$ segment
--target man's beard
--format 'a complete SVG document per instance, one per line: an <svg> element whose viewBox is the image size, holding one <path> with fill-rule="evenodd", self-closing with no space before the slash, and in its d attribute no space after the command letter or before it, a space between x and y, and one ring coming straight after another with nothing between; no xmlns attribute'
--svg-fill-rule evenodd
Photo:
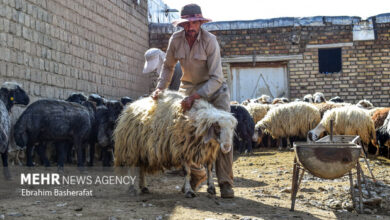
<svg viewBox="0 0 390 220"><path fill-rule="evenodd" d="M191 38L196 38L198 34L198 33L195 32L197 31L191 30L189 31L188 31L185 33L186 37Z"/></svg>

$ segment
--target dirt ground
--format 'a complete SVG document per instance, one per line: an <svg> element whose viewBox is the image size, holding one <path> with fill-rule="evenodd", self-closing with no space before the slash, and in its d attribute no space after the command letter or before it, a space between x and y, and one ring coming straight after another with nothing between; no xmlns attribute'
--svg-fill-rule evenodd
<svg viewBox="0 0 390 220"><path fill-rule="evenodd" d="M358 214L351 209L348 178L344 177L336 180L324 180L305 174L299 191L294 213L289 211L291 203L289 190L291 185L294 152L280 152L275 149L260 149L249 155L236 157L234 164L235 186L235 199L221 199L217 187L217 197L208 196L205 184L201 187L195 198L186 199L180 190L184 179L180 175L164 174L148 177L150 194L132 197L127 192L128 185L113 185L67 186L69 188L87 188L93 190L93 197L56 197L52 196L36 197L22 197L19 192L24 186L20 185L20 180L17 176L11 181L0 181L0 219L124 219L151 219L155 220L166 219L275 219L390 219L390 195L385 194L381 205L377 207L369 207L373 214ZM386 189L390 188L390 161L383 158L370 159L375 176L383 185ZM368 173L365 165L362 165L367 177Z"/></svg>

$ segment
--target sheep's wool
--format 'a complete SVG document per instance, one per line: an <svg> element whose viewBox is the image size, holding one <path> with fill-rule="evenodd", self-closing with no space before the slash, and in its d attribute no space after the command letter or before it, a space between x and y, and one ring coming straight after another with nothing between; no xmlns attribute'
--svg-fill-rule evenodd
<svg viewBox="0 0 390 220"><path fill-rule="evenodd" d="M183 166L183 162L191 164L191 162L199 164L209 164L215 161L220 146L214 139L206 144L204 141L204 137L213 124L218 123L221 129L225 129L232 134L237 123L236 119L229 113L215 108L207 102L201 99L195 101L193 107L183 115L181 108L181 102L184 96L177 92L167 91L160 95L156 101L149 97L138 100L127 106L119 118L117 126L114 132L115 148L115 166L141 167L147 173L152 173L171 168Z"/></svg>
<svg viewBox="0 0 390 220"><path fill-rule="evenodd" d="M298 137L306 137L308 131L313 128L319 123L321 119L319 110L311 104L304 102L295 102L278 106L273 108L267 113L263 119L256 124L255 130L260 129L264 132L271 135L274 139L280 138L297 136Z"/></svg>
<svg viewBox="0 0 390 220"><path fill-rule="evenodd" d="M334 120L333 126L333 130L334 134L339 135L359 135L363 143L368 144L371 142L375 145L376 135L375 131L374 122L366 111L358 107L352 106L337 108L325 112L324 116L320 123L325 127L327 133L330 133L330 120Z"/></svg>

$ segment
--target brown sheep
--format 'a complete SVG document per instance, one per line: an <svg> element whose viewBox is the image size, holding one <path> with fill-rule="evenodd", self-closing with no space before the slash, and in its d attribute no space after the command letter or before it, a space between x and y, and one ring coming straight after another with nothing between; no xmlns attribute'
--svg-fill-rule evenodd
<svg viewBox="0 0 390 220"><path fill-rule="evenodd" d="M374 109L376 110L370 113L371 117L374 122L375 129L376 129L382 126L387 116L389 111L390 111L390 107L386 108L380 108Z"/></svg>
<svg viewBox="0 0 390 220"><path fill-rule="evenodd" d="M237 121L231 113L217 109L203 99L196 100L190 110L185 113L182 112L181 103L184 97L181 93L171 91L167 91L159 95L158 100L154 100L150 97L145 98L138 100L127 106L119 118L114 132L115 152L115 164L117 170L126 171L134 171L134 167L140 167L139 180L139 186L143 193L150 192L146 186L145 174L151 174L171 168L179 168L183 166L186 172L185 183L183 189L186 197L194 197L195 194L190 185L191 164L206 164L208 177L208 192L215 195L215 188L213 183L211 170L213 162L215 161L219 150L225 153L229 152L232 148L234 131ZM132 184L129 189L134 193L137 193ZM125 166L125 170L120 168Z"/></svg>
<svg viewBox="0 0 390 220"><path fill-rule="evenodd" d="M347 103L339 103L327 102L324 102L320 103L313 103L318 109L320 111L321 117L322 118L325 112L332 109L336 108L345 107L343 106L348 106L351 104Z"/></svg>

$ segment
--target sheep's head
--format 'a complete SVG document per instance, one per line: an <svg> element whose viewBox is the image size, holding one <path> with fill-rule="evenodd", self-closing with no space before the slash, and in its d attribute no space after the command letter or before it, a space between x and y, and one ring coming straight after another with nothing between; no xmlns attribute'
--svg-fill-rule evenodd
<svg viewBox="0 0 390 220"><path fill-rule="evenodd" d="M191 119L194 124L196 128L195 135L201 137L199 136L203 136L204 143L214 142L215 144L219 144L220 148L223 153L227 153L232 150L233 142L234 131L237 124L237 121L231 113L217 109L210 104L203 100L196 100L194 104L190 110L186 113Z"/></svg>
<svg viewBox="0 0 390 220"><path fill-rule="evenodd" d="M233 143L234 129L235 125L232 129L232 123L219 122L215 122L209 127L205 136L204 137L204 143L209 143L210 141L214 141L218 143L220 146L220 150L225 154L231 151L232 149ZM225 125L228 124L227 126Z"/></svg>
<svg viewBox="0 0 390 220"><path fill-rule="evenodd" d="M82 93L72 93L66 100L66 101L71 102L79 103L80 104L86 101L87 101L88 98Z"/></svg>
<svg viewBox="0 0 390 220"><path fill-rule="evenodd" d="M123 106L121 102L114 100L109 100L111 101L107 101L106 105L108 109L109 115L109 119L110 123L116 124L115 123L120 114L123 109Z"/></svg>
<svg viewBox="0 0 390 220"><path fill-rule="evenodd" d="M316 92L313 96L314 103L319 103L326 102L326 100L324 94L320 92Z"/></svg>
<svg viewBox="0 0 390 220"><path fill-rule="evenodd" d="M5 98L7 98L6 104L8 112L11 108L14 104L28 105L30 100L27 94L20 86L20 85L14 82L6 82L2 85L1 90L1 92Z"/></svg>
<svg viewBox="0 0 390 220"><path fill-rule="evenodd" d="M319 139L323 134L326 130L324 126L322 124L318 124L315 128L309 131L307 135L307 140L311 141L315 141Z"/></svg>
<svg viewBox="0 0 390 220"><path fill-rule="evenodd" d="M364 99L365 100L360 100L356 105L357 107L365 109L370 109L374 108L373 104L369 101Z"/></svg>
<svg viewBox="0 0 390 220"><path fill-rule="evenodd" d="M304 96L303 100L304 102L313 103L314 102L313 97L311 94L308 94Z"/></svg>
<svg viewBox="0 0 390 220"><path fill-rule="evenodd" d="M255 142L256 142L263 137L265 133L265 129L264 125L260 123L262 121L259 121L255 126L255 130L253 135L252 137L252 141Z"/></svg>
<svg viewBox="0 0 390 220"><path fill-rule="evenodd" d="M103 99L100 95L96 94L91 94L90 96L89 94L88 101L91 101L96 103L96 106L101 106L105 104Z"/></svg>
<svg viewBox="0 0 390 220"><path fill-rule="evenodd" d="M132 103L134 100L132 98L125 96L126 97L122 97L120 101L121 101L122 105L124 106L128 103Z"/></svg>

